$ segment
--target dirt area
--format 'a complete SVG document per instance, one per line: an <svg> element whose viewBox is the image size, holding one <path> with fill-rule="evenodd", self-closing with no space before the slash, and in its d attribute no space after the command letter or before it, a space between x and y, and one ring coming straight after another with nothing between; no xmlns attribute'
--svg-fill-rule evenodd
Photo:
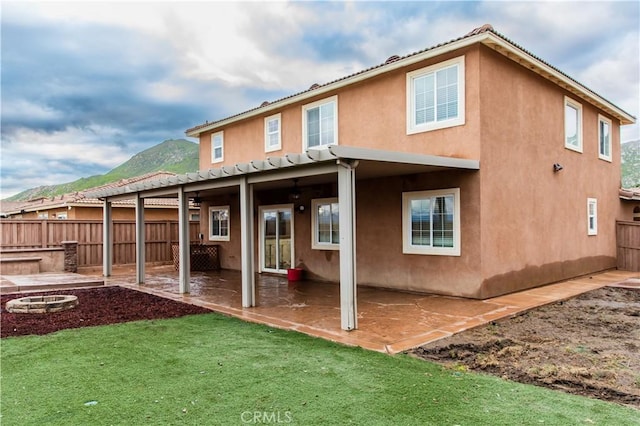
<svg viewBox="0 0 640 426"><path fill-rule="evenodd" d="M566 301L544 306L509 319L502 320L443 339L413 350L411 355L445 364L451 369L480 371L515 381L542 386L640 408L640 289L605 287Z"/></svg>
<svg viewBox="0 0 640 426"><path fill-rule="evenodd" d="M172 318L187 315L211 312L207 309L116 286L85 289L50 291L45 292L1 295L0 300L1 305L0 322L0 337L6 337L35 334L42 335L69 328L77 328L148 319ZM10 300L22 297L55 294L72 294L78 297L79 305L72 309L60 312L39 314L33 313L11 313L6 311L5 304Z"/></svg>

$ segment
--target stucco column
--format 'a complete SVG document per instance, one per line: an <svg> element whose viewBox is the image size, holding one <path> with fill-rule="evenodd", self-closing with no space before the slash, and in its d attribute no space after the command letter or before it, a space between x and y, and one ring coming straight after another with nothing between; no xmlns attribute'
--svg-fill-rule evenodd
<svg viewBox="0 0 640 426"><path fill-rule="evenodd" d="M144 284L145 268L145 246L146 242L145 233L144 210L144 200L138 192L135 201L135 211L136 257L136 280L137 284Z"/></svg>
<svg viewBox="0 0 640 426"><path fill-rule="evenodd" d="M253 186L247 183L247 179L244 175L240 181L240 211L241 233L241 267L242 289L242 307L251 307L256 305L255 296L254 243L253 208Z"/></svg>
<svg viewBox="0 0 640 426"><path fill-rule="evenodd" d="M103 275L108 278L112 273L113 257L113 231L112 208L111 202L105 199L103 206Z"/></svg>
<svg viewBox="0 0 640 426"><path fill-rule="evenodd" d="M356 260L355 217L355 169L357 162L351 163L346 160L340 160L338 170L338 194L340 230L339 234L340 260L340 292L341 314L341 328L348 331L357 329L356 276Z"/></svg>
<svg viewBox="0 0 640 426"><path fill-rule="evenodd" d="M189 200L187 195L184 191L184 187L180 187L178 194L179 240L179 293L190 293L190 244L189 221Z"/></svg>

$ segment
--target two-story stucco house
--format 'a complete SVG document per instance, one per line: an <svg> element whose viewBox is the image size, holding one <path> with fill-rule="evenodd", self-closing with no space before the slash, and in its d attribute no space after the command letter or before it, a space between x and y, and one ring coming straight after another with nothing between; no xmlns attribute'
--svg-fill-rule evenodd
<svg viewBox="0 0 640 426"><path fill-rule="evenodd" d="M620 216L620 126L636 122L634 117L486 25L458 39L402 57L393 56L380 65L260 106L233 116L187 129L187 134L200 140L200 173L98 194L108 203L121 198L178 197L184 215L189 197L202 198L201 227L207 241L220 246L222 268L242 269L243 307L255 306L254 272L284 273L291 267L302 267L309 278L340 282L342 329L356 329L356 287L362 285L476 298L486 298L614 267L616 263L615 219ZM184 268L180 271L181 291L188 291L189 271ZM183 231L181 256L187 260L188 235ZM144 276L143 265L138 265L140 281ZM111 271L105 260L105 274Z"/></svg>

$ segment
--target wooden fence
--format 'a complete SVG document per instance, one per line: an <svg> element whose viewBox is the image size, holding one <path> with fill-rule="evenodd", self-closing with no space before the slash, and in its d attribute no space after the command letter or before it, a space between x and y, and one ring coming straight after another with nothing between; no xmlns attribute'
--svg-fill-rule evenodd
<svg viewBox="0 0 640 426"><path fill-rule="evenodd" d="M617 232L617 265L618 269L637 272L640 271L640 222L636 222L618 221L616 226Z"/></svg>
<svg viewBox="0 0 640 426"><path fill-rule="evenodd" d="M0 250L18 249L60 247L62 241L78 241L78 266L97 266L102 264L103 224L100 220L11 220L2 219L0 223ZM145 254L147 262L172 263L171 245L178 242L178 221L145 221ZM113 264L130 264L135 263L135 221L113 221ZM190 222L190 241L198 241L199 227L199 222Z"/></svg>

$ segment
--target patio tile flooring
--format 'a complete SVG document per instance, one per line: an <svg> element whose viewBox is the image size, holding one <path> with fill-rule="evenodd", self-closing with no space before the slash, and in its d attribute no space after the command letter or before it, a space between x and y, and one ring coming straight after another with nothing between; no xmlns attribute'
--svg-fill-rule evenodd
<svg viewBox="0 0 640 426"><path fill-rule="evenodd" d="M296 331L337 342L387 353L397 353L496 320L549 303L570 298L579 294L605 286L638 278L638 273L622 271L610 271L484 300L479 300L360 287L357 291L358 329L349 332L340 329L339 285L332 283L305 281L290 283L284 277L260 275L256 277L256 308L241 308L241 275L235 271L191 272L190 294L179 295L177 272L170 266L147 268L144 285L135 285L135 274L131 270L114 271L114 275L106 279L106 284L119 285L200 306L248 321Z"/></svg>

